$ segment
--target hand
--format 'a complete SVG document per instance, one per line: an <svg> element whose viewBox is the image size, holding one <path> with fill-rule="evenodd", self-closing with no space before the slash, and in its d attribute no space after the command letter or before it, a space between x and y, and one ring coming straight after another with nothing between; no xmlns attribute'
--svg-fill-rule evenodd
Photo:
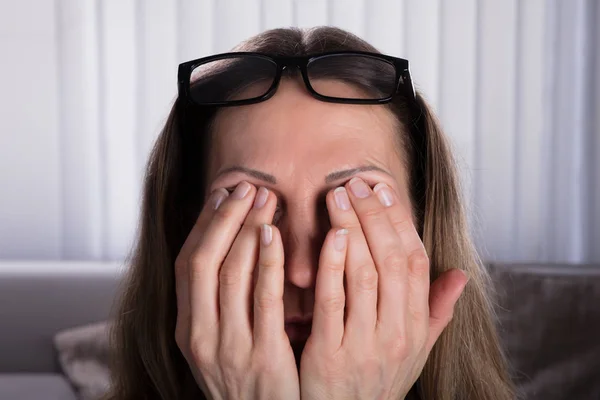
<svg viewBox="0 0 600 400"><path fill-rule="evenodd" d="M452 317L454 306L467 282L466 275L456 269L446 272L432 284L430 293L429 259L412 222L410 211L401 205L399 199L387 185L375 185L374 191L362 180L355 178L343 188L328 193L327 204L333 229L329 233L322 248L317 275L312 329L301 358L300 377L302 399L403 399L416 381L434 344ZM344 274L347 281L347 291L344 290Z"/></svg>
<svg viewBox="0 0 600 400"><path fill-rule="evenodd" d="M250 184L242 182L230 196L225 189L217 190L206 205L186 240L175 262L177 305L178 310L175 337L177 343L202 391L211 399L299 399L298 373L292 349L284 329L283 286L284 278L282 241L278 229L266 224L272 221L277 202L275 195L263 188L258 191ZM253 272L258 261L256 287L252 298ZM218 209L213 210L219 199L223 200Z"/></svg>

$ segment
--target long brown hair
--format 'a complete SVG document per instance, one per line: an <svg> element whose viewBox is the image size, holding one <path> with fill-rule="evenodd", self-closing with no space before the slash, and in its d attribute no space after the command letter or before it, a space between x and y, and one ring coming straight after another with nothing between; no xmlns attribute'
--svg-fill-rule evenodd
<svg viewBox="0 0 600 400"><path fill-rule="evenodd" d="M139 233L130 261L112 332L112 387L107 399L122 400L145 399L200 399L205 398L196 384L174 338L177 311L175 290L174 261L203 204L210 142L210 125L216 110L204 109L186 113L185 122L193 127L194 135L182 135L182 113L184 105L177 99L149 158L145 179ZM496 330L489 277L474 249L469 236L455 164L447 139L435 117L421 95L417 93L417 104L420 109L419 123L415 125L404 100L400 98L389 106L399 121L398 140L410 177L410 188L416 222L431 261L431 280L436 279L442 272L452 268L460 268L468 272L471 279L455 308L453 319L434 346L416 386L420 398L430 400L471 399L514 399L514 393ZM320 27L309 30L279 29L267 31L244 42L236 49L294 56L337 50L377 51L372 46L348 32L330 27Z"/></svg>

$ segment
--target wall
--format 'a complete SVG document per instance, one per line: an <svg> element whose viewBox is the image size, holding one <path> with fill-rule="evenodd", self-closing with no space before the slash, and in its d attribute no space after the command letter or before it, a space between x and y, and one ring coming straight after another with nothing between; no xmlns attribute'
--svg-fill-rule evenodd
<svg viewBox="0 0 600 400"><path fill-rule="evenodd" d="M0 4L0 110L3 129L0 138L0 258L118 260L127 255L135 233L143 168L148 152L176 95L176 66L180 62L229 49L239 41L265 29L282 26L336 25L362 36L384 52L410 59L413 78L437 111L457 150L474 233L484 258L505 261L600 261L600 132L600 6L596 0L452 0L224 0L3 0Z"/></svg>

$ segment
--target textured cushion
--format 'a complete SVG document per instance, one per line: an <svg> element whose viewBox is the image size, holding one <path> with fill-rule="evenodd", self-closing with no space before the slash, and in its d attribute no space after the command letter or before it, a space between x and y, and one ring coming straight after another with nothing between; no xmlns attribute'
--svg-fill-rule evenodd
<svg viewBox="0 0 600 400"><path fill-rule="evenodd" d="M70 382L76 389L78 396L81 400L96 400L108 391L110 377L108 363L109 353L108 334L110 325L107 321L61 331L55 336L54 341L60 363L63 370Z"/></svg>
<svg viewBox="0 0 600 400"><path fill-rule="evenodd" d="M78 400L66 379L58 374L10 374L0 374L0 399L5 400Z"/></svg>
<svg viewBox="0 0 600 400"><path fill-rule="evenodd" d="M500 333L513 367L516 381L523 393L523 398L530 400L539 399L550 400L557 399L600 400L600 266L548 265L500 265L492 264L490 271L499 295L497 311L501 325Z"/></svg>

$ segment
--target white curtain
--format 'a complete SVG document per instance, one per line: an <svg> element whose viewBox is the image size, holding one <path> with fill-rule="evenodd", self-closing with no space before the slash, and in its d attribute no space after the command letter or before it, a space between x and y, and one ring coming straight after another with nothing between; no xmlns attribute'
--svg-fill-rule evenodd
<svg viewBox="0 0 600 400"><path fill-rule="evenodd" d="M0 138L0 259L61 259L120 260L129 252L137 226L143 167L150 149L176 95L176 69L179 62L227 50L241 40L272 27L334 25L347 29L370 41L383 52L409 59L414 80L436 109L456 148L476 241L485 259L503 261L600 262L600 26L600 3L595 0L99 0L1 0L0 5L0 104L2 127Z"/></svg>

